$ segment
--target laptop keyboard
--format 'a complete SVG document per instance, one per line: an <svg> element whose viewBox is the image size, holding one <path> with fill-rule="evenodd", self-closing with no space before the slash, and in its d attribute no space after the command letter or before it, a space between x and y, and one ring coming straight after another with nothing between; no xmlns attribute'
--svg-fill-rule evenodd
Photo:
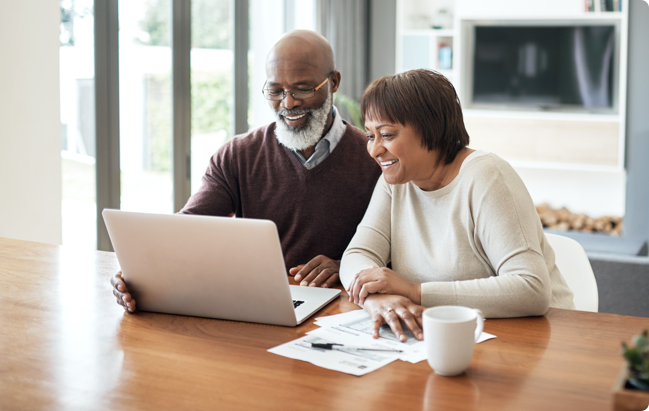
<svg viewBox="0 0 649 411"><path fill-rule="evenodd" d="M303 301L297 300L293 300L294 309L295 308L296 308L303 304L305 302Z"/></svg>

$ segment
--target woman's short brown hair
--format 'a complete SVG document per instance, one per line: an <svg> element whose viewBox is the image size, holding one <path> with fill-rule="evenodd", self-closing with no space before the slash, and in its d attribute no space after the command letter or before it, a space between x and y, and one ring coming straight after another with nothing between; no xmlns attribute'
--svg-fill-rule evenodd
<svg viewBox="0 0 649 411"><path fill-rule="evenodd" d="M439 160L447 164L453 161L460 150L469 144L469 136L464 125L460 102L453 86L444 76L431 70L417 69L377 79L368 86L363 95L361 105L361 112L363 124L369 119L411 126L417 131L421 138L422 146L431 151L439 150Z"/></svg>

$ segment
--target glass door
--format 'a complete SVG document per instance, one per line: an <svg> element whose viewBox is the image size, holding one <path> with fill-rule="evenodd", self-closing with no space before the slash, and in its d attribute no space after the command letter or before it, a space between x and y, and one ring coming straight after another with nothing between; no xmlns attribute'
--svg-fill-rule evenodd
<svg viewBox="0 0 649 411"><path fill-rule="evenodd" d="M171 0L128 0L119 2L119 73L121 204L122 210L161 213L173 213L172 186L172 95L171 72L172 63L171 46Z"/></svg>
<svg viewBox="0 0 649 411"><path fill-rule="evenodd" d="M95 116L94 53L94 25L93 0L61 0L60 51L60 110L62 141L61 159L62 163L62 222L63 244L96 249L96 200L95 179L96 175Z"/></svg>

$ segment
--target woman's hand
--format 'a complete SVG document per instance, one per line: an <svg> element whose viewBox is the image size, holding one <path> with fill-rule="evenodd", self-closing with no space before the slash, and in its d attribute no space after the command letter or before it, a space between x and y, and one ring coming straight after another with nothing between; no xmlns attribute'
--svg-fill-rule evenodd
<svg viewBox="0 0 649 411"><path fill-rule="evenodd" d="M401 320L418 340L423 340L422 323L422 314L425 308L414 303L406 297L395 295L379 295L375 294L366 298L364 308L368 313L373 322L373 338L379 338L379 330L382 324L387 323L400 341L405 342L408 338L402 329Z"/></svg>
<svg viewBox="0 0 649 411"><path fill-rule="evenodd" d="M339 283L339 274L340 260L334 260L323 255L318 255L312 259L306 264L299 265L290 269L289 274L294 276L295 280L302 286L307 286L327 288L331 287Z"/></svg>
<svg viewBox="0 0 649 411"><path fill-rule="evenodd" d="M374 267L361 271L355 276L347 290L349 296L349 300L357 304L364 304L367 297L371 294L391 294L403 296L409 299L416 304L421 304L421 289L420 285L410 282L397 273L385 267L379 268Z"/></svg>
<svg viewBox="0 0 649 411"><path fill-rule="evenodd" d="M117 303L123 307L126 312L133 313L136 309L136 303L127 289L123 277L121 270L115 275L111 279L111 284L113 287L113 294L117 299Z"/></svg>

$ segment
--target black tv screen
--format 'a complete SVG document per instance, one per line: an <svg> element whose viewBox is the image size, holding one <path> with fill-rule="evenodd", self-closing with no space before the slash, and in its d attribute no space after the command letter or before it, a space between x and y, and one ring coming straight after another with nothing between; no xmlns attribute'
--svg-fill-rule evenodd
<svg viewBox="0 0 649 411"><path fill-rule="evenodd" d="M592 25L588 26L476 26L473 61L473 104L530 106L544 108L613 108L613 81L615 46L615 25Z"/></svg>

